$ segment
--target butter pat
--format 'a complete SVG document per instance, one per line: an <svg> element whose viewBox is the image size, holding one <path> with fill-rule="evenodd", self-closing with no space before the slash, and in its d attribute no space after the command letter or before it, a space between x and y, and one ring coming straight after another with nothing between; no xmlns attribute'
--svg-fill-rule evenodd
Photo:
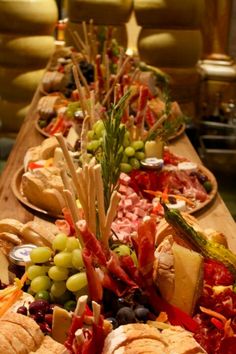
<svg viewBox="0 0 236 354"><path fill-rule="evenodd" d="M163 155L163 146L164 146L162 141L147 141L145 144L145 157L147 158L151 157L155 157L161 159Z"/></svg>
<svg viewBox="0 0 236 354"><path fill-rule="evenodd" d="M174 255L175 279L175 287L173 295L169 302L182 310L187 313L191 315L193 313L196 302L202 290L203 282L203 257L197 252L193 251L174 243L172 248Z"/></svg>

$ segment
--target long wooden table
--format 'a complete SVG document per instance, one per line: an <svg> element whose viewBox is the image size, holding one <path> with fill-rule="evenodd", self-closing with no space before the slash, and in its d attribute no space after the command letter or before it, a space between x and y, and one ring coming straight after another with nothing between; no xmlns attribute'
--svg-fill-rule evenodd
<svg viewBox="0 0 236 354"><path fill-rule="evenodd" d="M7 218L14 218L19 220L22 222L26 222L33 219L35 215L33 211L24 207L15 197L11 189L11 182L14 175L18 169L22 166L25 153L29 147L39 145L44 139L35 128L35 124L36 116L35 111L40 95L40 88L38 88L32 101L30 109L17 137L16 141L0 179L0 219ZM236 224L227 208L219 195L218 194L211 204L194 215L199 219L200 225L206 228L212 228L222 232L225 234L228 240L229 246L236 253ZM200 159L187 137L184 135L172 143L170 147L173 152L186 157L192 161L199 163ZM44 217L41 215L37 214L37 216Z"/></svg>

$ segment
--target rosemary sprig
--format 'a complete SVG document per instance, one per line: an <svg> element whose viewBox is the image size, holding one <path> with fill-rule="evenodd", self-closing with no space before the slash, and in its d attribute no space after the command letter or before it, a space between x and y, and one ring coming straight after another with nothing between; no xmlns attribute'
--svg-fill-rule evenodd
<svg viewBox="0 0 236 354"><path fill-rule="evenodd" d="M128 92L121 98L117 104L113 104L107 114L103 122L105 129L103 139L102 151L103 150L101 161L102 171L104 186L104 191L105 209L107 210L109 206L112 193L118 186L118 181L120 173L120 164L122 160L123 154L123 143L125 132L125 126L121 124L121 121L127 100L130 95L130 91L126 91Z"/></svg>

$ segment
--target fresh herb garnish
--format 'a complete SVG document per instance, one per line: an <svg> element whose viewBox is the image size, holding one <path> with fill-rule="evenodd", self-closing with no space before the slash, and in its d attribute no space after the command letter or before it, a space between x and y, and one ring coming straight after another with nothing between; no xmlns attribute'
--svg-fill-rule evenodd
<svg viewBox="0 0 236 354"><path fill-rule="evenodd" d="M122 160L123 154L123 143L125 132L125 126L121 122L123 114L127 100L130 95L130 91L128 91L118 102L117 104L112 104L111 108L106 115L105 119L103 121L105 129L104 131L102 149L103 150L102 155L101 161L104 189L105 210L107 210L109 206L112 193L118 186L118 181L120 174L120 164Z"/></svg>

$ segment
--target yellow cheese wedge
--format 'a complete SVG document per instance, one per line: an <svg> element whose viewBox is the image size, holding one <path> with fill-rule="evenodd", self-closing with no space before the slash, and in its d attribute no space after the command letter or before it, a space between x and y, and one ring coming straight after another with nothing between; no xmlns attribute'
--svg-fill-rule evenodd
<svg viewBox="0 0 236 354"><path fill-rule="evenodd" d="M0 2L0 32L22 33L47 34L52 34L55 25L57 21L58 14L57 7L55 0L5 0Z"/></svg>
<svg viewBox="0 0 236 354"><path fill-rule="evenodd" d="M44 69L29 71L27 69L23 69L8 68L0 65L0 95L3 99L10 100L15 102L30 101L44 73Z"/></svg>
<svg viewBox="0 0 236 354"><path fill-rule="evenodd" d="M127 22L131 14L133 1L131 0L71 0L67 2L67 6L68 16L71 21L77 22L88 21L93 18L95 24L102 25L114 25L123 24Z"/></svg>
<svg viewBox="0 0 236 354"><path fill-rule="evenodd" d="M8 269L9 263L6 256L3 253L1 249L0 250L0 270L1 268L0 276L0 280L5 284L9 284L9 278Z"/></svg>
<svg viewBox="0 0 236 354"><path fill-rule="evenodd" d="M202 39L200 30L165 29L157 28L142 28L139 35L138 42L138 47L140 58L148 64L159 67L191 67L195 66L201 55L202 49Z"/></svg>
<svg viewBox="0 0 236 354"><path fill-rule="evenodd" d="M24 67L43 68L46 64L53 52L55 47L54 42L54 38L51 36L35 36L29 36L6 34L0 34L0 64L2 65L18 67Z"/></svg>
<svg viewBox="0 0 236 354"><path fill-rule="evenodd" d="M137 21L140 26L150 27L154 27L158 24L159 27L165 26L165 28L172 26L174 27L179 26L190 28L195 28L200 26L204 11L204 0L197 0L199 1L191 0L186 1L166 0L134 0L134 8Z"/></svg>
<svg viewBox="0 0 236 354"><path fill-rule="evenodd" d="M174 255L175 277L175 288L174 293L172 297L169 302L187 313L191 315L192 314L198 297L202 289L203 281L203 257L198 253L181 246L174 242L172 248Z"/></svg>
<svg viewBox="0 0 236 354"><path fill-rule="evenodd" d="M67 333L70 326L72 317L70 313L64 309L59 307L55 306L53 312L52 334L52 338L58 342L64 344L64 343L67 338Z"/></svg>
<svg viewBox="0 0 236 354"><path fill-rule="evenodd" d="M0 100L0 114L2 125L1 127L2 131L7 132L5 131L12 132L18 132L25 117L28 111L29 107L30 101L25 103L17 103L6 100Z"/></svg>

